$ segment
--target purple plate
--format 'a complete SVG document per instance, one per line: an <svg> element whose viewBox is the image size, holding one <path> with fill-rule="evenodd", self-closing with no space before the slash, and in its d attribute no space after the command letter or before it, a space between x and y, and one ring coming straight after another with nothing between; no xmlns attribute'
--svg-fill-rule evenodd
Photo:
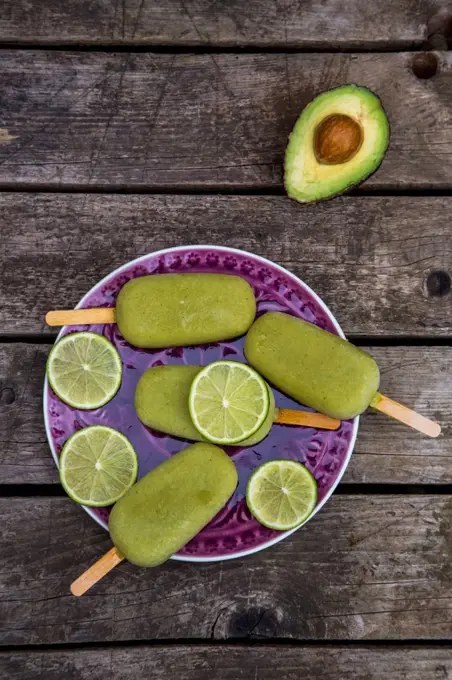
<svg viewBox="0 0 452 680"><path fill-rule="evenodd" d="M256 446L245 448L230 447L226 449L236 464L239 476L238 488L226 507L188 544L173 559L191 561L210 561L240 557L258 551L283 539L292 532L277 532L263 527L249 514L244 497L247 482L252 472L263 462L276 458L295 459L306 465L316 478L319 489L319 499L314 514L323 506L342 477L351 455L356 437L359 418L352 421L344 421L338 431L330 432L301 427L274 425L268 437ZM121 388L112 401L102 408L92 411L80 411L63 404L51 390L46 379L44 387L44 415L48 440L56 465L64 442L78 429L95 424L111 425L129 438L138 454L140 477L172 455L187 446L188 441L171 437L144 427L138 419L134 409L134 392L139 377L149 367L164 364L206 364L223 358L244 361L243 339L200 346L159 350L143 350L130 346L121 336L116 325L94 325L79 327L64 327L58 337L79 330L89 330L105 335L118 349L123 361L123 378ZM242 276L253 286L257 300L258 314L271 310L288 312L344 337L337 321L322 301L307 285L283 268L261 257L231 248L208 246L189 246L168 249L144 256L121 267L100 282L83 298L78 307L114 306L117 293L127 280L144 275L180 272L230 273ZM84 508L100 525L108 529L109 508ZM276 405L285 408L302 408L299 404L275 390Z"/></svg>

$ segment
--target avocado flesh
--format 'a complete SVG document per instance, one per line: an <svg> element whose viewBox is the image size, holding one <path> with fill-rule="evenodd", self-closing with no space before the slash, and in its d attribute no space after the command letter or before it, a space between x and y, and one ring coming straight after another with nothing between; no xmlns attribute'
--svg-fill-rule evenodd
<svg viewBox="0 0 452 680"><path fill-rule="evenodd" d="M387 117L378 97L366 88L355 85L346 85L323 93L317 97L303 110L290 135L285 157L285 170L284 183L289 196L300 202L311 202L333 197L361 182L378 168L382 161L389 142L390 131ZM314 149L315 131L322 121L335 114L342 114L351 118L360 124L363 132L362 144L354 156L344 163L334 164L320 163L316 156Z"/></svg>

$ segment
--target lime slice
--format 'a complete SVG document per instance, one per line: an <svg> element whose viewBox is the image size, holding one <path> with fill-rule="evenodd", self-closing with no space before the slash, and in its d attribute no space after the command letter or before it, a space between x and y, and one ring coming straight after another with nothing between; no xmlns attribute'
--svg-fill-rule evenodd
<svg viewBox="0 0 452 680"><path fill-rule="evenodd" d="M122 363L119 354L113 345L104 336L90 332L77 332L64 337L55 344L50 353L47 363L47 374L51 388L62 401L75 408L86 410L99 408L111 400L115 395L120 387L122 374Z"/></svg>
<svg viewBox="0 0 452 680"><path fill-rule="evenodd" d="M296 461L288 460L274 460L263 464L252 475L248 483L246 494L247 504L251 512L258 521L269 528L283 531L295 528L301 524L310 516L316 505L318 493L316 480L306 467Z"/></svg>
<svg viewBox="0 0 452 680"><path fill-rule="evenodd" d="M265 420L269 409L270 399L267 385L257 372L245 364L232 361L218 361L206 366L195 378L190 389L189 402L190 415L195 426L206 440L220 444L235 444L248 438L258 430Z"/></svg>
<svg viewBox="0 0 452 680"><path fill-rule="evenodd" d="M67 494L75 501L83 505L101 507L111 505L121 498L135 482L137 476L138 464L136 453L128 439L115 429L106 426L94 425L80 430L73 434L65 443L60 458L60 480Z"/></svg>

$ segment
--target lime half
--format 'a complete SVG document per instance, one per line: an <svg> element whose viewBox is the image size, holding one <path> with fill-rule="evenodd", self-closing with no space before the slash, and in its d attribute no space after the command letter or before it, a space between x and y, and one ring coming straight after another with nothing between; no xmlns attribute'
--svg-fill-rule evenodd
<svg viewBox="0 0 452 680"><path fill-rule="evenodd" d="M76 332L64 337L55 344L50 353L47 363L47 375L51 387L60 399L74 408L86 410L95 409L104 405L113 398L121 385L122 371L122 362L119 354L113 345L104 336L90 332Z"/></svg>
<svg viewBox="0 0 452 680"><path fill-rule="evenodd" d="M133 447L127 438L115 429L105 426L94 425L78 431L69 438L64 445L60 458L60 480L67 494L76 502L84 505L101 507L111 505L121 498L135 482L137 476L138 466L137 456Z"/></svg>
<svg viewBox="0 0 452 680"><path fill-rule="evenodd" d="M274 460L263 464L252 475L248 483L246 494L247 504L251 512L258 521L269 528L283 531L292 529L303 523L311 514L315 507L318 495L316 480L306 467L296 461L288 460Z"/></svg>
<svg viewBox="0 0 452 680"><path fill-rule="evenodd" d="M235 444L248 438L258 430L267 417L270 401L267 385L257 372L245 364L232 361L218 361L206 366L195 378L190 389L189 402L190 415L195 426L206 440L219 444Z"/></svg>

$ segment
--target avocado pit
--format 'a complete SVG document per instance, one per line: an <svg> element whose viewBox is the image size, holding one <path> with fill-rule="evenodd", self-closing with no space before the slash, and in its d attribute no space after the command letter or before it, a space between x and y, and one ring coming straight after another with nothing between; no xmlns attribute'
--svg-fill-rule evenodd
<svg viewBox="0 0 452 680"><path fill-rule="evenodd" d="M319 163L330 165L342 164L347 162L354 157L361 147L363 140L363 130L360 124L352 118L343 114L332 114L324 119L317 127L314 134L314 153Z"/></svg>

